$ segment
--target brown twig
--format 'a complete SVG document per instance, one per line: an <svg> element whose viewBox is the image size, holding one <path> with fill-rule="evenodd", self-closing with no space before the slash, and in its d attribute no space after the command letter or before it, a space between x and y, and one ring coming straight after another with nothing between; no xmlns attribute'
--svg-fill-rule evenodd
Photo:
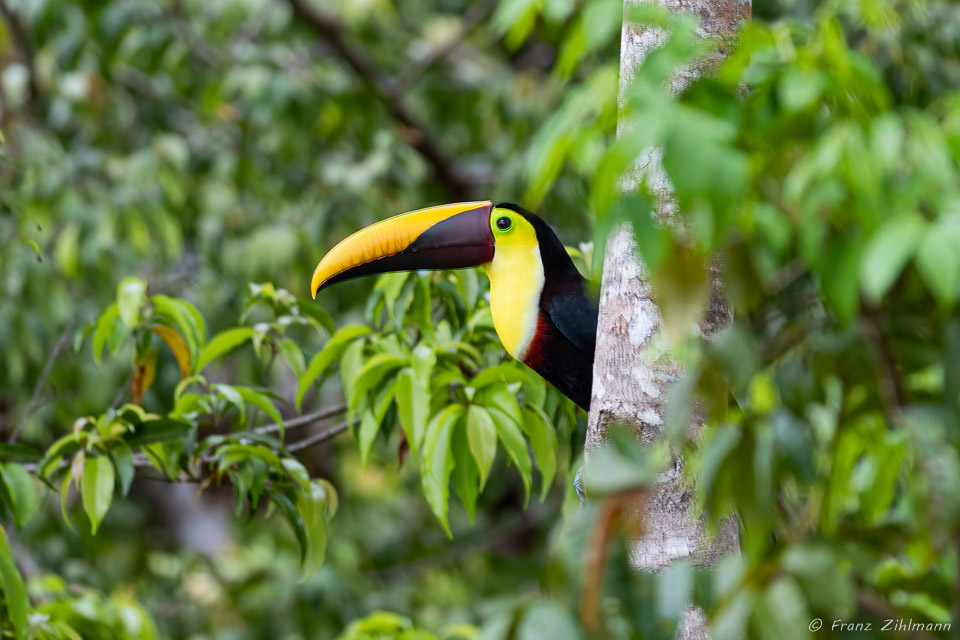
<svg viewBox="0 0 960 640"><path fill-rule="evenodd" d="M332 407L307 414L288 420L283 423L284 430L288 430L308 425L313 423L345 412L347 408L343 403ZM257 433L265 434L277 432L281 429L279 424L265 425L256 429Z"/></svg>
<svg viewBox="0 0 960 640"><path fill-rule="evenodd" d="M632 518L627 515L626 511L629 507L639 513L643 511L635 507L647 496L644 488L630 489L612 494L603 499L591 532L583 571L584 577L579 606L581 619L588 628L596 628L599 624L599 614L604 578L606 570L609 545L619 531L622 525L627 524L631 535L638 536L642 533L642 522L636 517Z"/></svg>
<svg viewBox="0 0 960 640"><path fill-rule="evenodd" d="M287 451L292 452L300 451L326 441L346 430L349 426L347 421L344 421L303 439L299 441L286 445ZM359 421L355 419L354 424Z"/></svg>
<svg viewBox="0 0 960 640"><path fill-rule="evenodd" d="M899 419L906 401L906 394L897 363L890 345L880 326L875 310L864 301L860 303L860 319L864 334L868 342L872 346L880 374L879 387L880 396L889 419L895 424Z"/></svg>
<svg viewBox="0 0 960 640"><path fill-rule="evenodd" d="M295 17L326 42L341 60L350 67L368 89L385 107L393 119L405 129L405 139L424 159L431 167L439 181L443 183L450 196L457 199L468 199L470 191L470 183L429 133L424 125L409 111L396 91L392 82L380 74L366 56L343 37L344 27L338 20L311 7L303 0L286 0L292 9Z"/></svg>
<svg viewBox="0 0 960 640"><path fill-rule="evenodd" d="M66 343L73 328L73 321L71 320L64 329L54 347L35 385L32 396L15 428L8 439L9 444L15 443L19 437L29 417L37 407L37 404L44 387L52 371L53 365Z"/></svg>

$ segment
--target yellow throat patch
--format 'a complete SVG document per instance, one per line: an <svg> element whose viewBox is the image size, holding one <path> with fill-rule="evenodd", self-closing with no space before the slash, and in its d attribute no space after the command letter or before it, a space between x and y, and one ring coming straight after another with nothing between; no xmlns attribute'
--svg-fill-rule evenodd
<svg viewBox="0 0 960 640"><path fill-rule="evenodd" d="M491 213L490 222L495 244L493 261L484 265L490 281L490 302L494 326L506 350L516 359L523 360L536 331L540 297L544 283L544 270L535 229L523 216L509 209L497 208Z"/></svg>

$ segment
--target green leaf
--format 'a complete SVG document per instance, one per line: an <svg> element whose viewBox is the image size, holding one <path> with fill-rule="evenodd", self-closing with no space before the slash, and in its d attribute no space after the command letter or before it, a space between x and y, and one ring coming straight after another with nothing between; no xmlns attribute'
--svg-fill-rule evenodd
<svg viewBox="0 0 960 640"><path fill-rule="evenodd" d="M190 317L191 325L195 328L198 347L206 343L206 332L205 323L203 317L197 308L191 303L185 300L178 298L174 298L175 304L181 308L186 310Z"/></svg>
<svg viewBox="0 0 960 640"><path fill-rule="evenodd" d="M461 269L454 272L456 280L457 289L468 309L474 309L478 300L480 288L477 269Z"/></svg>
<svg viewBox="0 0 960 640"><path fill-rule="evenodd" d="M302 377L306 370L306 363L302 351L297 343L289 338L283 338L278 343L278 348L281 355L298 378Z"/></svg>
<svg viewBox="0 0 960 640"><path fill-rule="evenodd" d="M907 262L917 249L926 230L926 222L918 214L907 214L888 221L869 239L860 263L860 281L864 294L868 301L875 303L879 301L899 276Z"/></svg>
<svg viewBox="0 0 960 640"><path fill-rule="evenodd" d="M70 466L66 467L66 472L61 482L60 496L61 510L63 521L71 531L75 531L69 516L69 511L67 506L69 491L73 477L73 470Z"/></svg>
<svg viewBox="0 0 960 640"><path fill-rule="evenodd" d="M413 350L412 355L412 360L413 368L418 378L428 384L437 359L435 350L423 343L419 343Z"/></svg>
<svg viewBox="0 0 960 640"><path fill-rule="evenodd" d="M550 425L545 414L539 407L534 406L533 408L524 408L522 412L523 418L522 429L529 439L542 477L541 500L545 499L550 488L556 471L558 446L558 441L555 429Z"/></svg>
<svg viewBox="0 0 960 640"><path fill-rule="evenodd" d="M0 473L11 502L10 506L14 516L14 522L17 527L21 527L32 519L39 507L39 498L33 476L22 465L15 463L0 464Z"/></svg>
<svg viewBox="0 0 960 640"><path fill-rule="evenodd" d="M470 385L478 389L482 389L492 384L498 383L505 384L520 382L524 389L531 403L539 406L543 404L546 394L546 386L544 380L537 375L525 365L515 362L505 362L485 369L472 379Z"/></svg>
<svg viewBox="0 0 960 640"><path fill-rule="evenodd" d="M5 603L17 640L25 638L29 627L28 618L30 607L26 589L22 577L17 569L6 531L1 525L0 527L0 584L2 584Z"/></svg>
<svg viewBox="0 0 960 640"><path fill-rule="evenodd" d="M75 434L71 433L61 437L50 446L45 453L43 458L37 464L37 472L40 477L49 479L60 467L63 458L74 453L81 447L81 443Z"/></svg>
<svg viewBox="0 0 960 640"><path fill-rule="evenodd" d="M310 481L309 471L295 458L285 457L281 459L281 463L288 476L303 489L307 488Z"/></svg>
<svg viewBox="0 0 960 640"><path fill-rule="evenodd" d="M193 412L201 409L201 400L205 397L197 393L185 393L176 398L174 408L170 415L176 417L184 417Z"/></svg>
<svg viewBox="0 0 960 640"><path fill-rule="evenodd" d="M459 422L454 428L451 444L454 461L454 467L452 475L452 483L457 494L460 498L471 521L474 521L477 498L479 493L478 482L478 470L470 451L465 427L460 427Z"/></svg>
<svg viewBox="0 0 960 640"><path fill-rule="evenodd" d="M521 410L515 395L509 390L505 384L499 383L487 387L479 391L476 395L476 403L497 409L508 416L518 427L522 425L523 420Z"/></svg>
<svg viewBox="0 0 960 640"><path fill-rule="evenodd" d="M164 295L153 295L151 299L154 314L166 318L178 326L193 358L195 358L206 341L203 319L193 305L181 299L169 297Z"/></svg>
<svg viewBox="0 0 960 640"><path fill-rule="evenodd" d="M497 443L497 432L496 427L488 412L483 407L476 405L471 405L467 413L466 434L470 452L475 460L479 474L480 488L484 487L490 470L495 459Z"/></svg>
<svg viewBox="0 0 960 640"><path fill-rule="evenodd" d="M657 614L661 619L672 620L678 620L683 611L690 603L694 585L694 576L693 568L686 559L680 559L670 564L659 576L657 583Z"/></svg>
<svg viewBox="0 0 960 640"><path fill-rule="evenodd" d="M252 458L260 459L282 476L286 473L276 453L262 445L240 444L230 444L218 448L214 458L218 460L218 467L221 472L236 463Z"/></svg>
<svg viewBox="0 0 960 640"><path fill-rule="evenodd" d="M276 407L268 396L251 388L247 387L236 386L232 388L248 403L260 409L272 419L279 427L279 436L282 441L284 435L284 427L281 413Z"/></svg>
<svg viewBox="0 0 960 640"><path fill-rule="evenodd" d="M147 288L146 282L136 277L129 277L120 282L117 289L117 303L119 316L126 326L134 329L140 325L142 312L147 302L146 292Z"/></svg>
<svg viewBox="0 0 960 640"><path fill-rule="evenodd" d="M813 104L819 97L826 81L826 74L814 69L810 69L791 67L782 76L777 86L779 99L786 111L800 111Z"/></svg>
<svg viewBox="0 0 960 640"><path fill-rule="evenodd" d="M397 412L400 417L400 424L410 446L410 450L416 457L423 442L423 437L427 430L427 421L430 416L430 386L422 379L417 376L413 369L407 368L401 371L397 379Z"/></svg>
<svg viewBox="0 0 960 640"><path fill-rule="evenodd" d="M811 637L804 628L811 618L805 595L796 580L786 576L782 576L775 579L768 585L764 594L764 609L770 616L757 616L761 624L768 625L760 631L767 637L777 637L786 640L799 640ZM793 629L794 633L783 633L783 629Z"/></svg>
<svg viewBox="0 0 960 640"><path fill-rule="evenodd" d="M182 379L175 388L174 397L176 403L184 393L191 385L196 384L205 385L206 381L205 377L201 375L194 375Z"/></svg>
<svg viewBox="0 0 960 640"><path fill-rule="evenodd" d="M308 543L309 538L307 532L306 526L300 513L297 509L293 501L289 498L287 494L277 489L267 489L266 494L273 504L276 505L281 514L291 527L299 544L301 553L300 558L301 564L305 565L307 559Z"/></svg>
<svg viewBox="0 0 960 640"><path fill-rule="evenodd" d="M245 424L245 401L239 390L231 385L223 384L217 384L213 386L225 400L236 408L239 414L239 423L241 426Z"/></svg>
<svg viewBox="0 0 960 640"><path fill-rule="evenodd" d="M142 447L142 451L147 457L152 466L167 477L171 481L176 480L180 472L179 460L184 446L184 442L172 441L167 441L150 444Z"/></svg>
<svg viewBox="0 0 960 640"><path fill-rule="evenodd" d="M238 348L248 341L252 339L254 331L251 327L238 327L220 333L213 338L203 349L198 356L196 370L200 371L208 364L212 361Z"/></svg>
<svg viewBox="0 0 960 640"><path fill-rule="evenodd" d="M387 414L387 412L394 403L397 389L399 385L398 379L394 376L390 381L383 384L375 395L371 397L370 405L372 408L377 422L382 424Z"/></svg>
<svg viewBox="0 0 960 640"><path fill-rule="evenodd" d="M299 307L301 313L311 318L319 328L323 328L326 332L332 336L335 332L335 325L331 316L323 309L319 305L308 303Z"/></svg>
<svg viewBox="0 0 960 640"><path fill-rule="evenodd" d="M367 409L363 414L357 433L357 438L360 451L362 465L366 467L368 456L374 440L379 430L379 424L372 410Z"/></svg>
<svg viewBox="0 0 960 640"><path fill-rule="evenodd" d="M162 418L154 420L150 420L134 425L134 431L124 436L125 443L131 447L135 448L162 442L181 440L190 432L192 427L189 423L167 418Z"/></svg>
<svg viewBox="0 0 960 640"><path fill-rule="evenodd" d="M127 496L135 474L135 469L133 455L132 451L128 445L122 441L112 443L109 454L116 470L116 474L120 482L121 495Z"/></svg>
<svg viewBox="0 0 960 640"><path fill-rule="evenodd" d="M716 431L712 434L705 448L698 474L698 481L706 488L711 487L724 461L733 452L741 438L741 432L735 428L724 428Z"/></svg>
<svg viewBox="0 0 960 640"><path fill-rule="evenodd" d="M941 303L947 304L956 302L960 287L960 225L960 215L944 216L928 229L916 255L916 264L929 289Z"/></svg>
<svg viewBox="0 0 960 640"><path fill-rule="evenodd" d="M360 400L366 396L367 392L377 386L387 374L405 365L406 360L392 354L384 353L379 353L370 358L360 369L350 386L349 403L347 418L350 422L359 404Z"/></svg>
<svg viewBox="0 0 960 640"><path fill-rule="evenodd" d="M322 481L312 481L297 497L297 507L304 525L306 537L306 553L302 555L302 579L308 579L323 564L327 538L327 523L335 510L336 498L332 485L328 482Z"/></svg>
<svg viewBox="0 0 960 640"><path fill-rule="evenodd" d="M359 325L352 325L339 330L330 339L323 348L311 360L304 375L299 379L296 403L299 412L304 396L316 379L334 362L339 359L343 351L350 342L364 335L370 334L371 330L367 327Z"/></svg>
<svg viewBox="0 0 960 640"><path fill-rule="evenodd" d="M421 478L426 498L431 509L442 525L448 537L452 537L448 522L448 510L449 478L454 466L454 458L450 447L453 428L464 412L464 406L457 404L448 406L434 416L427 428L421 457L422 461L422 471Z"/></svg>
<svg viewBox="0 0 960 640"><path fill-rule="evenodd" d="M519 423L501 409L488 406L487 410L495 425L499 438L510 458L516 466L521 475L525 490L525 504L529 499L532 473L531 462L525 439L524 438Z"/></svg>
<svg viewBox="0 0 960 640"><path fill-rule="evenodd" d="M92 348L94 360L98 366L101 362L101 358L103 349L114 330L114 325L118 318L119 314L118 306L115 302L107 308L101 315L97 322L92 341Z"/></svg>
<svg viewBox="0 0 960 640"><path fill-rule="evenodd" d="M578 640L582 637L576 620L568 609L557 602L546 600L532 605L517 626L516 635L517 640L536 640L541 638L555 640Z"/></svg>
<svg viewBox="0 0 960 640"><path fill-rule="evenodd" d="M0 443L0 461L25 462L38 462L42 457L41 453L29 446L17 443Z"/></svg>
<svg viewBox="0 0 960 640"><path fill-rule="evenodd" d="M358 340L353 342L344 350L340 360L340 376L345 395L350 399L353 395L353 388L359 372L363 365L363 357L364 343Z"/></svg>
<svg viewBox="0 0 960 640"><path fill-rule="evenodd" d="M114 468L108 457L100 456L86 459L81 484L81 502L90 520L92 533L95 535L103 518L107 512L113 497L115 479Z"/></svg>

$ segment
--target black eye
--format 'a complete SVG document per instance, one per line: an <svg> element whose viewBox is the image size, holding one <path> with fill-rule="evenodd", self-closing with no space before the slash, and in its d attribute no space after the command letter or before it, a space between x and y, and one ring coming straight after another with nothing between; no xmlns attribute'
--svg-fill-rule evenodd
<svg viewBox="0 0 960 640"><path fill-rule="evenodd" d="M504 216L499 218L496 222L497 228L502 231L508 231L512 225L512 221L508 216Z"/></svg>

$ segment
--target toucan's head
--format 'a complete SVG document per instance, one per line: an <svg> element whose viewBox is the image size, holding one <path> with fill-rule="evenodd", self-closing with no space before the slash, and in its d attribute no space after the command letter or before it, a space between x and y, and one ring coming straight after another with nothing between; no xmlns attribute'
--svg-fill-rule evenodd
<svg viewBox="0 0 960 640"><path fill-rule="evenodd" d="M515 205L504 203L495 206L489 200L436 206L395 216L360 230L336 245L317 265L311 281L311 292L315 298L317 292L329 285L362 276L398 271L453 269L481 266L491 262L497 251L506 252L537 246L538 238L534 224L541 223L538 218Z"/></svg>

